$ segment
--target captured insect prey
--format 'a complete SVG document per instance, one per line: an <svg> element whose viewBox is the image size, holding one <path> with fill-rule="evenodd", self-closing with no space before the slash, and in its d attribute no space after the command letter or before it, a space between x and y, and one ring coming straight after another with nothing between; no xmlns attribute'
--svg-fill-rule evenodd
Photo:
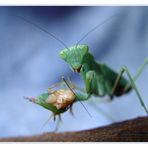
<svg viewBox="0 0 148 148"><path fill-rule="evenodd" d="M72 109L72 105L77 101L84 101L85 96L83 96L83 95L73 91L74 87L72 83L71 82L67 82L62 76L62 81L55 84L49 88L47 92L43 93L37 97L36 98L32 97L25 97L25 99L29 100L29 101L39 105L45 108L53 113L53 116L55 120L55 116L60 116L60 115L68 110L70 110L70 113L73 114ZM54 87L63 85L64 84L68 87L64 89L52 90Z"/></svg>
<svg viewBox="0 0 148 148"><path fill-rule="evenodd" d="M62 84L64 81L55 84L49 88L48 88L47 92L41 94L35 98L33 97L25 97L25 99L29 100L29 101L41 106L46 109L52 112L52 113L49 118L45 123L44 122L43 128L49 120L53 117L53 120L56 121L56 115L58 118L55 130L52 132L56 132L58 130L60 121L62 121L61 116L61 114L67 111L68 110L70 110L70 112L73 116L72 107L73 104L76 100L76 98L73 92L69 89L63 89L53 90L51 89Z"/></svg>
<svg viewBox="0 0 148 148"><path fill-rule="evenodd" d="M41 106L52 112L54 116L58 115L65 112L66 111L70 108L71 108L72 104L76 101L75 98L75 96L72 91L68 89L64 89L52 90L53 87L49 88L48 87L48 91L44 93L43 93L37 97L36 98L30 97L24 97L27 99L32 102ZM59 85L61 84L59 83L58 83ZM53 86L56 87L56 86L57 85Z"/></svg>

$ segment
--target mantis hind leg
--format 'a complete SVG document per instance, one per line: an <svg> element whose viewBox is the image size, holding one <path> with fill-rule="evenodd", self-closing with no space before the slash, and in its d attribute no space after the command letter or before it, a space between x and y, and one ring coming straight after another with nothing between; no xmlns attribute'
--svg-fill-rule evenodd
<svg viewBox="0 0 148 148"><path fill-rule="evenodd" d="M130 88L128 87L132 87L135 91L137 95L140 102L140 103L148 115L148 110L145 105L143 100L135 83L134 81L136 80L142 71L145 65L148 64L148 59L146 59L144 63L139 69L134 77L132 78L130 73L129 72L127 67L125 66L122 67L120 71L118 76L117 77L116 82L115 80L115 84L112 90L111 97L114 95L114 92L118 86L120 80L124 72L126 72L127 75L130 81L130 82L131 83L126 86L124 87L127 88L123 90L125 91L126 90Z"/></svg>
<svg viewBox="0 0 148 148"><path fill-rule="evenodd" d="M143 70L148 63L148 59L147 57L142 65L141 65L132 79L134 80L132 81L136 81L136 80L140 75ZM114 85L111 93L111 96L114 96L114 93L119 83L124 71L122 70L121 69L117 77ZM123 92L124 93L125 92L132 87L131 83L129 83L124 87Z"/></svg>
<svg viewBox="0 0 148 148"><path fill-rule="evenodd" d="M146 58L144 62L139 68L133 78L133 82L134 80L135 82L140 75L145 67L148 63L148 58ZM126 85L124 89L124 92L130 88L131 86L130 82L129 84Z"/></svg>

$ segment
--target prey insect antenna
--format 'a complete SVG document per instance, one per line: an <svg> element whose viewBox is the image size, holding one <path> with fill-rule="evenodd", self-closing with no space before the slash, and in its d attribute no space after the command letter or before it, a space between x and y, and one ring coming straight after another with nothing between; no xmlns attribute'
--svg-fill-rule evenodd
<svg viewBox="0 0 148 148"><path fill-rule="evenodd" d="M45 33L49 35L60 43L66 48L69 50L68 46L60 39L51 33L46 30L40 26L29 20L21 16L15 15L13 16L15 16L30 24L34 26Z"/></svg>
<svg viewBox="0 0 148 148"><path fill-rule="evenodd" d="M77 98L77 96L76 95L69 85L66 81L64 77L62 77L62 79L68 87ZM84 108L90 117L92 118L91 114L89 112L82 102L79 100L78 100Z"/></svg>
<svg viewBox="0 0 148 148"><path fill-rule="evenodd" d="M24 96L23 98L30 101L31 102L35 102L35 98L31 97L26 97Z"/></svg>
<svg viewBox="0 0 148 148"><path fill-rule="evenodd" d="M86 38L87 36L98 28L101 27L101 26L109 21L114 17L120 14L116 14L114 15L113 15L107 19L97 25L89 31L76 43L76 48L78 46L80 42Z"/></svg>

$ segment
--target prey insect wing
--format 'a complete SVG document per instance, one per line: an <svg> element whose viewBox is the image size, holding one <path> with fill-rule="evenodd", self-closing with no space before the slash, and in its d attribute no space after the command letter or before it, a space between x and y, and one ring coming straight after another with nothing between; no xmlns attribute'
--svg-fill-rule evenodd
<svg viewBox="0 0 148 148"><path fill-rule="evenodd" d="M65 112L66 111L72 106L74 102L83 100L83 95L82 95L78 93L73 91L74 88L75 90L75 86L70 80L70 78L67 82L62 76L62 81L57 83L53 85L49 88L48 87L48 92L43 93L35 98L31 97L26 97L28 100L41 106L53 112L53 114L58 115ZM63 86L64 84L66 88L58 88L57 90L53 90L53 88L60 86L64 87ZM85 106L83 104L83 106L85 109L86 110Z"/></svg>

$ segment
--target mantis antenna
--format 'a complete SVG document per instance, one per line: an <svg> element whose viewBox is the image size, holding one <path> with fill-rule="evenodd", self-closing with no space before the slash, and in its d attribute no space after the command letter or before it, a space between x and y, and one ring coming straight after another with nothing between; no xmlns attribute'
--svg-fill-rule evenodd
<svg viewBox="0 0 148 148"><path fill-rule="evenodd" d="M21 16L15 15L17 17L32 25L34 26L45 33L49 35L60 43L66 48L69 50L68 46L60 39L51 33L46 30L40 26L29 20Z"/></svg>
<svg viewBox="0 0 148 148"><path fill-rule="evenodd" d="M66 81L64 77L62 77L62 79L68 87L77 98L77 96L76 95L69 85ZM92 118L91 114L89 112L82 102L79 100L78 100L84 108L90 117Z"/></svg>
<svg viewBox="0 0 148 148"><path fill-rule="evenodd" d="M89 31L76 43L76 47L77 47L79 43L87 37L87 36L98 28L105 24L106 23L114 18L116 16L120 14L115 14L113 15L107 19L97 25Z"/></svg>

